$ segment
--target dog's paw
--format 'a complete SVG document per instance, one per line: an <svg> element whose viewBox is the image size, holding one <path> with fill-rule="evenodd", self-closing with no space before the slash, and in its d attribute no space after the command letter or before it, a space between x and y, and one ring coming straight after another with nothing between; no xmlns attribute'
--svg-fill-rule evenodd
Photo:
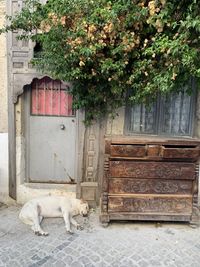
<svg viewBox="0 0 200 267"><path fill-rule="evenodd" d="M34 231L35 235L40 236L48 236L49 234L50 233L46 232L35 231L35 233Z"/></svg>
<svg viewBox="0 0 200 267"><path fill-rule="evenodd" d="M77 226L77 230L83 230L85 228L83 226L78 224Z"/></svg>
<svg viewBox="0 0 200 267"><path fill-rule="evenodd" d="M67 230L67 233L71 235L75 233L71 230Z"/></svg>
<svg viewBox="0 0 200 267"><path fill-rule="evenodd" d="M50 234L48 232L44 232L43 231L42 236L48 236Z"/></svg>
<svg viewBox="0 0 200 267"><path fill-rule="evenodd" d="M41 233L39 231L35 231L34 234L38 236L41 236Z"/></svg>

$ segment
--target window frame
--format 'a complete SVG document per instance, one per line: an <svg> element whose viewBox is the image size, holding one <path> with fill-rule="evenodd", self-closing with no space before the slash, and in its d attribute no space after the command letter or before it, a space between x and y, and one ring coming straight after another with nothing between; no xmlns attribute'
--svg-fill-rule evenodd
<svg viewBox="0 0 200 267"><path fill-rule="evenodd" d="M187 138L192 138L194 134L195 129L195 119L197 104L197 95L196 84L192 78L191 84L192 92L193 93L189 96L191 97L190 101L190 108L188 116L189 118L189 129L188 134L179 134L167 133L163 131L162 130L164 125L162 125L163 113L164 108L163 105L164 98L160 95L157 98L155 102L156 110L155 109L156 116L155 114L154 120L155 120L153 129L155 129L155 131L151 133L146 132L136 131L135 132L130 130L130 109L130 105L126 105L125 107L124 124L124 135L131 136L139 136L137 135L146 136L150 136L163 137L174 138L172 137L182 138L186 137ZM141 117L141 112L140 115Z"/></svg>

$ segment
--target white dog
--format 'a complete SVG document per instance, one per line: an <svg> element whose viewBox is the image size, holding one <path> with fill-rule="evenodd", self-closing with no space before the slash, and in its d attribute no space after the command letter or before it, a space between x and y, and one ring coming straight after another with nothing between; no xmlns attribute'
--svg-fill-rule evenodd
<svg viewBox="0 0 200 267"><path fill-rule="evenodd" d="M64 217L65 225L67 232L72 233L70 223L77 228L82 228L72 217L79 214L83 216L87 216L89 209L88 203L82 200L67 197L63 196L43 196L45 197L40 197L33 199L29 201L23 206L19 215L20 220L24 223L32 226L31 228L36 235L42 235L47 237L48 233L43 231L40 225L44 217Z"/></svg>

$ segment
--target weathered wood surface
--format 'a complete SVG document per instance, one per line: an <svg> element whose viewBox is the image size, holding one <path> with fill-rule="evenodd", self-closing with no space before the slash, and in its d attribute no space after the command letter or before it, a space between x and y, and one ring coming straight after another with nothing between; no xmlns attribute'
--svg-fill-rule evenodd
<svg viewBox="0 0 200 267"><path fill-rule="evenodd" d="M133 196L109 196L108 199L109 199L108 204L108 211L111 212L117 212L115 211L122 212L156 212L165 214L166 213L190 214L192 214L192 197L191 195L187 196L176 196L170 195L166 196L156 195L144 195L140 196L137 195Z"/></svg>
<svg viewBox="0 0 200 267"><path fill-rule="evenodd" d="M110 152L111 156L131 157L142 157L146 156L146 146L142 145L111 145L111 147Z"/></svg>
<svg viewBox="0 0 200 267"><path fill-rule="evenodd" d="M107 151L111 157L116 157L121 158L125 157L137 159L135 158L142 158L147 160L152 158L153 157L159 157L161 161L162 160L169 159L178 159L193 160L191 159L196 160L199 156L199 147L197 146L189 146L189 147L185 145L182 146L178 145L177 147L165 145L161 145L155 144L154 145L136 144L131 145L129 144L112 144L109 146L108 144Z"/></svg>
<svg viewBox="0 0 200 267"><path fill-rule="evenodd" d="M157 178L166 179L194 179L195 177L195 164L191 163L169 162L143 162L131 161L127 161L123 160L125 161L110 161L110 165L109 172L110 177L127 177L138 178L159 179Z"/></svg>
<svg viewBox="0 0 200 267"><path fill-rule="evenodd" d="M199 149L195 147L196 148L170 148L162 147L161 150L161 155L163 158L174 159L178 158L181 159L197 159L199 156Z"/></svg>
<svg viewBox="0 0 200 267"><path fill-rule="evenodd" d="M143 144L152 145L157 144L161 145L180 146L184 147L185 146L191 146L195 147L196 146L200 146L200 141L199 139L179 138L167 138L149 137L144 136L138 137L140 136L134 137L124 137L120 136L118 137L114 137L110 139L106 139L106 144L107 142L110 144L124 144L122 145L131 144Z"/></svg>
<svg viewBox="0 0 200 267"><path fill-rule="evenodd" d="M193 185L192 181L188 180L175 180L153 179L155 180L147 179L142 179L120 178L112 178L110 179L109 180L109 194L125 194L129 193L146 194L187 194L185 195L192 194Z"/></svg>
<svg viewBox="0 0 200 267"><path fill-rule="evenodd" d="M148 145L147 148L147 157L159 157L160 155L160 149L161 149L159 145Z"/></svg>
<svg viewBox="0 0 200 267"><path fill-rule="evenodd" d="M102 204L100 220L106 224L111 220L155 220L178 221L189 221L192 223L199 223L198 192L198 177L199 175L198 162L200 147L200 141L196 139L166 139L138 137L134 138L130 137L126 138L113 138L105 141L105 162L102 192Z"/></svg>
<svg viewBox="0 0 200 267"><path fill-rule="evenodd" d="M193 182L193 198L192 215L190 221L191 224L195 225L199 225L200 224L199 220L200 222L200 215L199 211L200 211L198 198L199 184L199 165L197 161L196 168L196 178Z"/></svg>
<svg viewBox="0 0 200 267"><path fill-rule="evenodd" d="M104 160L104 174L102 183L101 188L101 202L100 200L101 208L101 218L105 218L102 220L105 222L109 221L108 216L107 210L108 208L108 194L109 190L108 186L108 182L109 166L109 159L107 155Z"/></svg>
<svg viewBox="0 0 200 267"><path fill-rule="evenodd" d="M179 214L175 213L175 214L170 213L170 214L165 213L165 214L151 212L149 213L143 213L136 212L138 213L128 212L111 212L106 216L108 217L100 217L101 221L109 222L111 220L130 220L149 221L172 221L185 222L189 222L191 219L191 214Z"/></svg>

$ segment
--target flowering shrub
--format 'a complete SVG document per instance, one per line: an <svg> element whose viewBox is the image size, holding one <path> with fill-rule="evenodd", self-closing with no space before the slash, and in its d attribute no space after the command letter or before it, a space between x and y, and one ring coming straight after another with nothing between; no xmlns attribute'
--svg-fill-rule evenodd
<svg viewBox="0 0 200 267"><path fill-rule="evenodd" d="M200 29L200 3L196 0L156 0L152 1L142 0L50 0L44 5L40 4L38 0L27 0L24 7L20 13L14 17L9 17L10 24L1 31L22 30L18 38L27 38L40 43L42 50L39 56L32 60L36 67L55 78L73 82L72 92L74 99L74 107L78 109L82 108L86 109L86 122L89 123L94 119L106 114L113 114L117 108L128 101L136 103L143 102L147 103L156 97L157 93L166 93L177 90L186 83L191 75L198 80L200 76L200 39L199 35Z"/></svg>

